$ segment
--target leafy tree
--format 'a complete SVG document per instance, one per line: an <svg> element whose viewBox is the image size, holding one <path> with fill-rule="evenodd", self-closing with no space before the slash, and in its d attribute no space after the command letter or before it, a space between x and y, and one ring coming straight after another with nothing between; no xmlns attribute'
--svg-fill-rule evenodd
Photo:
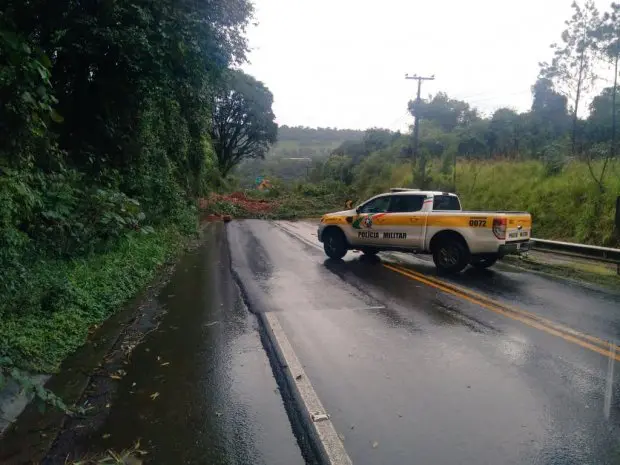
<svg viewBox="0 0 620 465"><path fill-rule="evenodd" d="M538 124L544 124L545 128L550 138L556 138L561 136L568 130L570 123L570 119L567 106L568 102L567 97L556 91L552 80L545 78L539 78L532 87L532 99L531 114Z"/></svg>
<svg viewBox="0 0 620 465"><path fill-rule="evenodd" d="M271 145L277 141L277 127L272 109L273 97L271 93L264 84L239 70L231 71L226 83L214 96L210 133L219 169L222 176L226 177L232 168L238 165L242 160L250 158L263 158Z"/></svg>
<svg viewBox="0 0 620 465"><path fill-rule="evenodd" d="M549 143L565 136L568 132L571 124L567 106L568 98L556 91L552 80L547 78L539 78L532 87L532 104L531 111L527 114L521 115L521 125L524 131L524 139L531 155L535 156L541 153Z"/></svg>
<svg viewBox="0 0 620 465"><path fill-rule="evenodd" d="M615 102L614 95L614 87L609 87L603 89L599 95L595 96L589 106L590 112L587 122L587 134L589 143L603 143L611 140L613 132L612 125L612 118L614 111ZM618 113L617 106L615 110L617 117Z"/></svg>
<svg viewBox="0 0 620 465"><path fill-rule="evenodd" d="M488 153L488 147L485 140L485 136L488 131L488 121L484 120L480 120L468 126L464 127L459 130L458 141L459 139L457 151L459 155L470 157L478 157L483 156Z"/></svg>
<svg viewBox="0 0 620 465"><path fill-rule="evenodd" d="M600 18L599 13L592 0L586 0L583 7L576 2L572 3L573 15L566 23L567 28L562 34L562 44L551 44L554 51L554 56L551 63L541 63L541 76L551 79L561 87L565 96L571 97L572 105L572 117L571 150L575 154L576 146L576 138L578 126L578 113L583 93L589 89L597 77L595 70L595 63L598 44L595 33L600 27Z"/></svg>
<svg viewBox="0 0 620 465"><path fill-rule="evenodd" d="M163 254L134 267L138 254L124 252L106 266L120 267L118 275L123 277L122 290L100 299L96 295L110 292L111 283L102 283L82 267L86 281L98 282L97 290L88 285L77 293L73 280L65 277L66 265L78 257L86 264L99 263L99 257L90 261L93 254L118 252L119 243L136 245L135 234L149 234L158 226L173 223L177 231L194 219L190 202L215 180L208 129L211 91L229 68L244 61L246 49L244 30L253 12L250 0L212 0L194 3L183 0L130 0L96 1L0 0L0 244L0 320L16 327L22 314L36 328L39 320L54 320L57 328L71 328L70 334L48 334L48 329L28 331L0 343L0 384L5 375L19 382L18 367L32 363L24 354L49 353L54 363L80 342L86 328L112 311L135 288L164 256L165 247L150 245ZM43 390L36 395L49 403L55 400ZM121 269L130 257L132 265L125 274Z"/></svg>
<svg viewBox="0 0 620 465"><path fill-rule="evenodd" d="M506 108L500 108L494 112L489 123L488 130L485 137L488 148L492 155L505 155L514 156L519 152L520 144L520 118L518 113L513 110Z"/></svg>
<svg viewBox="0 0 620 465"><path fill-rule="evenodd" d="M480 119L477 110L472 108L466 102L449 98L446 93L440 92L426 100L422 99L417 110L421 120L434 121L445 131L451 131L458 127L466 126ZM411 100L408 105L409 110L414 116L416 102Z"/></svg>
<svg viewBox="0 0 620 465"><path fill-rule="evenodd" d="M366 149L369 153L378 150L384 149L390 146L393 141L400 136L400 133L395 133L387 129L375 128L365 130L363 138L363 143Z"/></svg>

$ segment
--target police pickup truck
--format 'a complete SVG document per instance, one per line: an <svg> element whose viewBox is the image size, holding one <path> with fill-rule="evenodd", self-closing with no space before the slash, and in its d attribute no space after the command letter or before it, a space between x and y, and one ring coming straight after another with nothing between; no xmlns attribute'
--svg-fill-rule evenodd
<svg viewBox="0 0 620 465"><path fill-rule="evenodd" d="M434 262L439 271L447 273L459 273L469 264L479 268L487 268L507 254L516 254L529 248L532 222L530 214L526 212L488 211L463 211L458 196L452 193L425 191L415 189L393 188L388 192L371 198L354 209L327 214L322 217L318 230L318 236L328 257L340 260L350 249L357 249L368 255L374 255L381 251L395 251L432 254Z"/></svg>

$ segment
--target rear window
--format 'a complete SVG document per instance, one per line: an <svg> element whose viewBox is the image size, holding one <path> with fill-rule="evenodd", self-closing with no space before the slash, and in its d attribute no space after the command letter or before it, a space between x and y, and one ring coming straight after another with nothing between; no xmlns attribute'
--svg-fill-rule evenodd
<svg viewBox="0 0 620 465"><path fill-rule="evenodd" d="M443 210L454 211L461 210L460 203L458 197L454 196L444 195L435 195L433 203L433 210Z"/></svg>
<svg viewBox="0 0 620 465"><path fill-rule="evenodd" d="M396 195L392 196L388 212L416 212L421 210L423 205L424 200L425 196L413 195Z"/></svg>

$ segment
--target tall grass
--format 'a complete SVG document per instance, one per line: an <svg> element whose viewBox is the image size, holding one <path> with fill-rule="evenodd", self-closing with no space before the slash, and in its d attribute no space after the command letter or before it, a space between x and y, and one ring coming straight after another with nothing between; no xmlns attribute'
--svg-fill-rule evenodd
<svg viewBox="0 0 620 465"><path fill-rule="evenodd" d="M516 162L512 161L494 161L490 162L459 162L457 169L457 180L456 187L466 209L488 209L527 210L533 215L534 225L533 236L601 245L616 245L620 242L614 234L614 217L616 198L620 193L620 166L617 162L610 166L604 184L605 189L602 193L591 176L586 163L577 161L569 162L554 175L543 162L533 161ZM594 172L599 173L603 163L595 163Z"/></svg>
<svg viewBox="0 0 620 465"><path fill-rule="evenodd" d="M465 210L526 210L534 216L533 235L537 237L600 245L617 246L620 242L614 230L615 200L620 194L620 162L616 161L608 166L602 193L591 176L585 162L571 161L559 166L550 166L540 161L466 161L458 159L455 190L460 196ZM360 201L390 188L412 185L412 164L404 161L394 162L376 159L366 161L357 169L354 187ZM454 191L452 172L440 160L429 164L429 188L444 191ZM593 164L593 171L598 174L603 166L601 161Z"/></svg>

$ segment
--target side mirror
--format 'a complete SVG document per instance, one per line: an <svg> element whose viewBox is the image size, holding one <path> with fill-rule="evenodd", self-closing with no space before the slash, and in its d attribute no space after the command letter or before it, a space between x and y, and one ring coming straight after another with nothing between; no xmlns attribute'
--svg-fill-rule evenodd
<svg viewBox="0 0 620 465"><path fill-rule="evenodd" d="M361 209L358 207L355 209L356 214L360 214Z"/></svg>

